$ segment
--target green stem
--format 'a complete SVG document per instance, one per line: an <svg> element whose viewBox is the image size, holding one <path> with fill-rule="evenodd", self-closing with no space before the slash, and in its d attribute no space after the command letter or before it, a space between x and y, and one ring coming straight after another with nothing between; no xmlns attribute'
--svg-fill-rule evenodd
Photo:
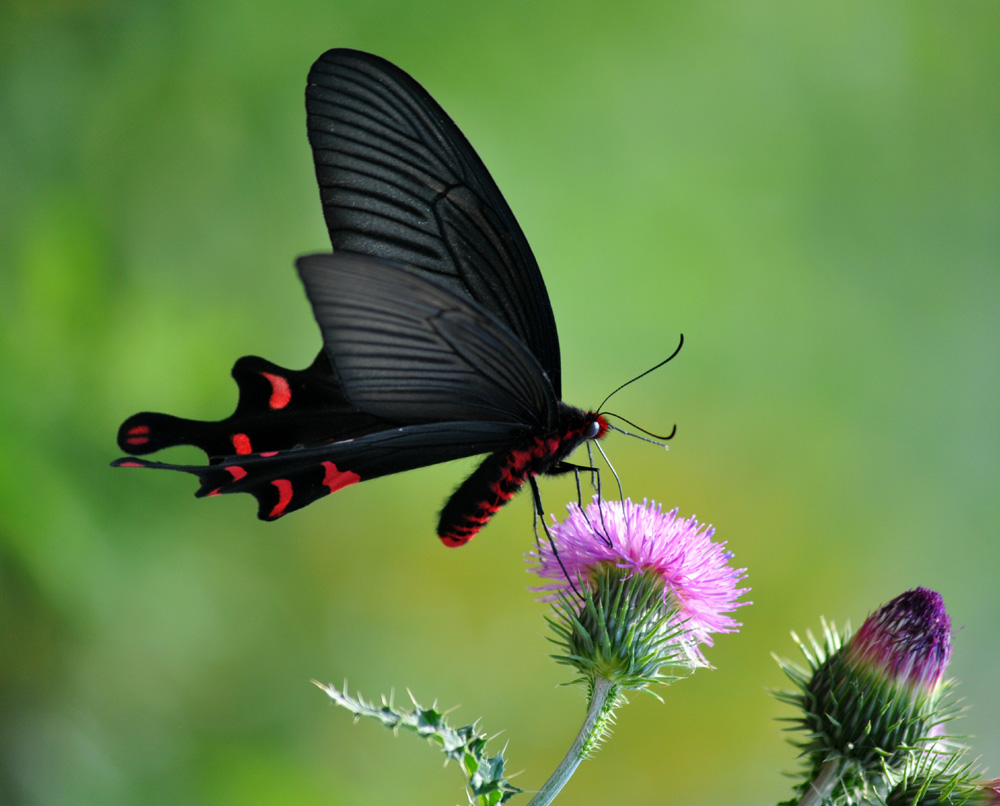
<svg viewBox="0 0 1000 806"><path fill-rule="evenodd" d="M799 802L798 806L822 806L826 801L836 785L840 781L843 774L844 763L842 758L833 758L824 763L816 777L810 784L808 790Z"/></svg>
<svg viewBox="0 0 1000 806"><path fill-rule="evenodd" d="M548 806L569 780L581 762L587 755L595 734L609 714L607 709L609 698L615 694L614 683L598 676L595 682L593 692L585 720L572 745L550 777L526 806Z"/></svg>

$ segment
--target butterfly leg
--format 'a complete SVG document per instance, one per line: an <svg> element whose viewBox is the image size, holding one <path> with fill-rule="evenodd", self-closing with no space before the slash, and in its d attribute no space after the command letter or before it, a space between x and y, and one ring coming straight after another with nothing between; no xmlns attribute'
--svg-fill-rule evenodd
<svg viewBox="0 0 1000 806"><path fill-rule="evenodd" d="M533 475L529 475L528 479L532 492L535 512L536 534L536 542L537 540L537 524L540 520L547 539L554 556L563 572L564 575L576 595L583 598L574 581L570 576L560 556L557 548L544 520L544 510L536 480Z"/></svg>
<svg viewBox="0 0 1000 806"><path fill-rule="evenodd" d="M604 519L604 514L602 504L601 493L600 470L595 467L586 468L580 467L574 467L578 497L578 505L588 524L595 534L599 535L606 544L611 548L611 543L610 539L607 535L608 531ZM590 470L592 482L595 488L599 511L601 518L601 524L603 531L596 529L591 522L582 501L582 491L580 481L580 470Z"/></svg>
<svg viewBox="0 0 1000 806"><path fill-rule="evenodd" d="M569 473L575 473L578 495L578 501L582 507L582 491L579 477L581 472L590 472L593 479L595 473L599 477L600 472L597 467L580 465L563 461L559 461L551 467L545 471L546 475L563 475Z"/></svg>
<svg viewBox="0 0 1000 806"><path fill-rule="evenodd" d="M588 524L594 531L607 545L611 545L606 524L605 525L601 493L601 476L600 469L594 466L585 466L564 462L560 462L547 472L551 475L571 472L575 473L578 497L578 502L581 512ZM595 487L599 512L601 517L601 529L597 529L590 520L582 501L582 492L579 475L581 471L590 473Z"/></svg>
<svg viewBox="0 0 1000 806"><path fill-rule="evenodd" d="M595 490L595 492L599 494L600 490L600 478L599 471L594 471L597 473L591 473L591 483ZM595 467L593 452L591 441L587 440L586 445L588 456L588 463L591 467Z"/></svg>
<svg viewBox="0 0 1000 806"><path fill-rule="evenodd" d="M619 500L623 502L624 505L625 498L620 478L617 472L600 445L601 444L595 443L598 450L614 476L619 492ZM623 506L623 516L625 520L626 527L628 527L628 508Z"/></svg>

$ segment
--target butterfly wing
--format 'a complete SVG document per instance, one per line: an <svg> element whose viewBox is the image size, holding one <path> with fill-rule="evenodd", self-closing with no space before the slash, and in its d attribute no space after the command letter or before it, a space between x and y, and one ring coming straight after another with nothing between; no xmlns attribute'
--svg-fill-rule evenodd
<svg viewBox="0 0 1000 806"><path fill-rule="evenodd" d="M532 352L497 319L473 301L404 268L368 257L343 252L305 256L296 262L322 333L325 348L348 400L360 410L386 421L407 424L438 421L467 421L504 422L534 430L549 431L558 420L558 401L546 376Z"/></svg>
<svg viewBox="0 0 1000 806"><path fill-rule="evenodd" d="M140 467L181 471L196 475L201 482L196 497L242 492L252 494L258 503L258 517L268 522L303 507L324 496L361 481L468 456L502 449L520 436L523 428L509 423L452 422L415 425L388 430L357 438L307 447L227 457L208 465L180 465L127 457L112 462L114 467Z"/></svg>
<svg viewBox="0 0 1000 806"><path fill-rule="evenodd" d="M288 449L297 446L362 436L392 427L377 417L359 410L348 402L335 376L325 351L321 351L311 366L303 370L289 370L255 356L243 356L235 364L231 373L239 388L238 404L233 414L222 421L198 421L155 412L142 412L129 417L119 429L118 442L120 449L132 454L143 455L177 445L195 445L211 458Z"/></svg>
<svg viewBox="0 0 1000 806"><path fill-rule="evenodd" d="M114 465L165 468L192 472L202 481L198 495L248 491L258 499L260 518L274 519L346 485L369 478L485 452L509 451L512 445L557 423L560 388L559 348L554 319L542 279L523 233L485 167L454 123L414 79L381 58L353 51L335 50L324 54L311 69L307 91L308 128L326 221L337 255L303 257L298 266L324 337L324 349L310 368L291 372L254 356L240 359L232 371L241 391L236 412L224 421L203 422L154 413L134 414L119 430L119 446L132 454L145 454L177 444L194 444L210 456L209 466L175 465L125 457Z"/></svg>
<svg viewBox="0 0 1000 806"><path fill-rule="evenodd" d="M557 397L561 397L560 356L555 320L536 261L517 222L485 166L453 121L417 82L400 69L375 55L337 48L322 55L310 70L306 92L307 124L326 223L334 249L366 254L402 264L472 299L499 319L534 355L548 377Z"/></svg>
<svg viewBox="0 0 1000 806"><path fill-rule="evenodd" d="M362 256L343 253L306 256L296 262L324 338L325 351L309 369L294 373L255 357L239 359L233 373L240 387L240 402L230 419L206 423L147 412L133 416L119 430L119 444L125 450L141 455L177 444L194 444L210 454L209 466L178 465L127 457L114 461L113 466L180 470L199 476L198 496L248 491L258 500L258 517L270 521L358 481L473 455L501 451L556 421L558 405L546 376L529 350L494 317L472 301L400 267Z"/></svg>

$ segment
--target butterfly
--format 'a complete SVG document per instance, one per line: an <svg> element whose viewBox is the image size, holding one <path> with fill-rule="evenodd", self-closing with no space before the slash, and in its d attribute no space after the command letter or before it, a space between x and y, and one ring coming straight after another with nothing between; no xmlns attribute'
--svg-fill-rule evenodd
<svg viewBox="0 0 1000 806"><path fill-rule="evenodd" d="M603 415L562 403L559 343L554 317L540 271L523 233L487 169L453 121L414 78L378 56L345 48L325 52L310 69L306 91L307 126L332 253L301 256L295 264L322 335L323 347L310 367L289 371L256 355L239 358L231 371L240 391L235 412L223 421L207 422L148 412L132 415L119 428L118 445L132 455L115 461L112 466L161 468L189 472L200 479L197 497L246 491L256 498L259 518L271 521L357 482L464 457L488 454L443 506L437 533L446 546L464 545L528 481L540 509L534 476L576 470L565 459L584 442L602 438L610 427ZM197 446L209 457L208 465L178 465L135 458L180 444Z"/></svg>

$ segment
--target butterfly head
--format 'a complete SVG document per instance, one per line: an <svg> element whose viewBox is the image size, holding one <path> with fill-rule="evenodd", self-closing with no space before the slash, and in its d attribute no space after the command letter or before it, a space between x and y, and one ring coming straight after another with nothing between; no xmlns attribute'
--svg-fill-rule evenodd
<svg viewBox="0 0 1000 806"><path fill-rule="evenodd" d="M582 440L602 439L605 435L611 426L602 414L589 412L586 415L585 425L581 435Z"/></svg>

